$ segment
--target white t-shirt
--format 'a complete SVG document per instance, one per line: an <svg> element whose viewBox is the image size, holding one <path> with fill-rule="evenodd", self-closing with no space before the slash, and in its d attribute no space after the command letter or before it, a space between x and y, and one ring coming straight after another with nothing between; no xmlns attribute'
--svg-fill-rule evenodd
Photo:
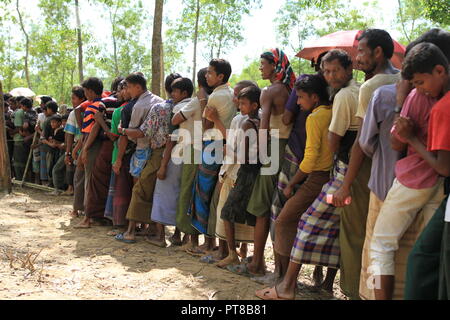
<svg viewBox="0 0 450 320"><path fill-rule="evenodd" d="M208 100L207 106L216 109L218 113L219 118L223 124L226 129L229 129L232 121L236 114L236 107L233 101L234 95L234 91L226 84L216 87L213 92L210 96ZM215 130L207 130L204 135L203 141L216 140L222 140L226 138L216 133L214 133L220 131L214 126ZM205 115L203 112L203 118Z"/></svg>
<svg viewBox="0 0 450 320"><path fill-rule="evenodd" d="M189 133L191 138L189 143L183 141L182 136L179 142L185 145L189 145L193 144L194 148L199 145L201 152L202 140L203 142L202 135L203 133L202 128L202 115L200 102L196 96L186 104L185 103L179 111L186 121L185 121L180 124L180 128L190 132ZM194 135L197 132L199 136ZM175 114L178 112L174 112Z"/></svg>

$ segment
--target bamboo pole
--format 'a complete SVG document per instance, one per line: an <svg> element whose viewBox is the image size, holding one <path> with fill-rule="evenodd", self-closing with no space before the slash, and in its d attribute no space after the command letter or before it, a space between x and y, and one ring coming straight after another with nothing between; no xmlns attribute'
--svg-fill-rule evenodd
<svg viewBox="0 0 450 320"><path fill-rule="evenodd" d="M5 116L3 93L2 81L0 79L0 190L7 190L8 194L12 192L11 176L11 170L7 143L6 130Z"/></svg>

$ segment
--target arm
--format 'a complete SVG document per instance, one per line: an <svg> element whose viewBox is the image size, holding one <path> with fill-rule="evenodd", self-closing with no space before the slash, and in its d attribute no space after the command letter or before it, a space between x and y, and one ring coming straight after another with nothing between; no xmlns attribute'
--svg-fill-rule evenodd
<svg viewBox="0 0 450 320"><path fill-rule="evenodd" d="M172 125L177 126L182 123L186 121L187 119L184 118L181 112L177 112L179 113L176 113L172 119Z"/></svg>
<svg viewBox="0 0 450 320"><path fill-rule="evenodd" d="M157 173L157 177L161 180L165 180L166 178L166 174L168 165L171 158L172 151L175 145L176 145L176 141L172 141L169 139L165 147L164 153L160 168Z"/></svg>
<svg viewBox="0 0 450 320"><path fill-rule="evenodd" d="M347 173L344 178L343 185L334 193L333 200L333 205L337 207L345 207L345 201L350 195L350 189L352 184L356 178L363 162L365 158L365 155L360 146L359 142L360 134L360 130L359 130L351 152L349 165Z"/></svg>
<svg viewBox="0 0 450 320"><path fill-rule="evenodd" d="M411 120L404 118L399 118L396 123L397 131L400 137L406 140L420 155L436 172L442 176L446 177L450 176L450 151L439 150L436 152L432 152L428 151L425 145L414 134L414 125Z"/></svg>
<svg viewBox="0 0 450 320"><path fill-rule="evenodd" d="M124 155L128 144L128 139L127 137L122 135L122 136L119 137L118 148L118 154L117 159L113 166L113 171L118 175L120 172Z"/></svg>
<svg viewBox="0 0 450 320"><path fill-rule="evenodd" d="M144 132L143 132L139 129L122 129L122 133L127 136L133 139L143 138L145 136Z"/></svg>
<svg viewBox="0 0 450 320"><path fill-rule="evenodd" d="M336 153L339 150L341 141L343 137L332 132L329 132L328 135L328 140L329 148L332 153Z"/></svg>
<svg viewBox="0 0 450 320"><path fill-rule="evenodd" d="M71 134L66 132L65 136L66 146L66 150L65 163L67 164L71 164L73 158L72 156L72 152L74 140L74 135Z"/></svg>
<svg viewBox="0 0 450 320"><path fill-rule="evenodd" d="M264 129L269 130L270 128L270 121L272 105L273 98L268 88L264 88L261 94L260 101L262 113L261 118L261 122L260 129Z"/></svg>
<svg viewBox="0 0 450 320"><path fill-rule="evenodd" d="M83 120L82 113L83 111L81 106L77 106L79 107L75 108L75 115L77 123L79 128L82 128L82 124Z"/></svg>
<svg viewBox="0 0 450 320"><path fill-rule="evenodd" d="M218 114L217 109L210 107L206 107L205 112L206 121L213 123L216 128L221 132L223 137L225 138L226 136L226 129L224 125L220 119L219 118Z"/></svg>
<svg viewBox="0 0 450 320"><path fill-rule="evenodd" d="M295 114L292 112L288 110L285 110L283 115L282 120L283 124L287 126L293 123L294 122Z"/></svg>
<svg viewBox="0 0 450 320"><path fill-rule="evenodd" d="M83 145L82 153L81 157L82 163L86 164L87 162L87 153L94 143L100 131L100 126L97 124L99 123L95 123L91 130L91 131L88 136L85 143Z"/></svg>

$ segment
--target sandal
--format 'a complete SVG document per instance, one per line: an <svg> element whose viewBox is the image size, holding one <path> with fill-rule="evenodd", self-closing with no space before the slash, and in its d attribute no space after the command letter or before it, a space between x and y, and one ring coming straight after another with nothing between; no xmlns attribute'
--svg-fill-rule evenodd
<svg viewBox="0 0 450 320"><path fill-rule="evenodd" d="M124 234L125 233L119 233L119 234L115 236L115 240L125 243L129 244L133 244L136 243L136 240L125 239Z"/></svg>
<svg viewBox="0 0 450 320"><path fill-rule="evenodd" d="M255 294L257 297L263 300L296 300L294 299L288 299L280 298L276 290L276 287L271 287L273 288L267 288L260 290L256 291Z"/></svg>

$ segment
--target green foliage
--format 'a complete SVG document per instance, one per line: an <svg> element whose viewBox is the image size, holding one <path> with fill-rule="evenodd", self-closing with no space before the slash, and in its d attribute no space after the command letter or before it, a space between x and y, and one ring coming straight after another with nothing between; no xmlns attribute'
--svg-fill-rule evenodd
<svg viewBox="0 0 450 320"><path fill-rule="evenodd" d="M247 67L242 70L241 74L237 75L235 74L231 77L230 82L230 83L233 87L235 85L239 82L243 80L251 80L257 82L259 87L262 88L266 87L266 86L270 85L270 81L261 79L261 74L259 70L260 65L260 61L258 58L257 60L249 61L249 63Z"/></svg>
<svg viewBox="0 0 450 320"><path fill-rule="evenodd" d="M436 27L446 28L446 27L450 26L450 21L448 17L448 13L450 9L448 0L444 0L447 4L447 14L443 16L441 11L444 7L444 1L413 0L398 0L397 29L402 33L402 37L398 40L403 44L406 45L413 40L431 28Z"/></svg>
<svg viewBox="0 0 450 320"><path fill-rule="evenodd" d="M450 26L450 0L421 0L425 17L430 20L443 26Z"/></svg>

